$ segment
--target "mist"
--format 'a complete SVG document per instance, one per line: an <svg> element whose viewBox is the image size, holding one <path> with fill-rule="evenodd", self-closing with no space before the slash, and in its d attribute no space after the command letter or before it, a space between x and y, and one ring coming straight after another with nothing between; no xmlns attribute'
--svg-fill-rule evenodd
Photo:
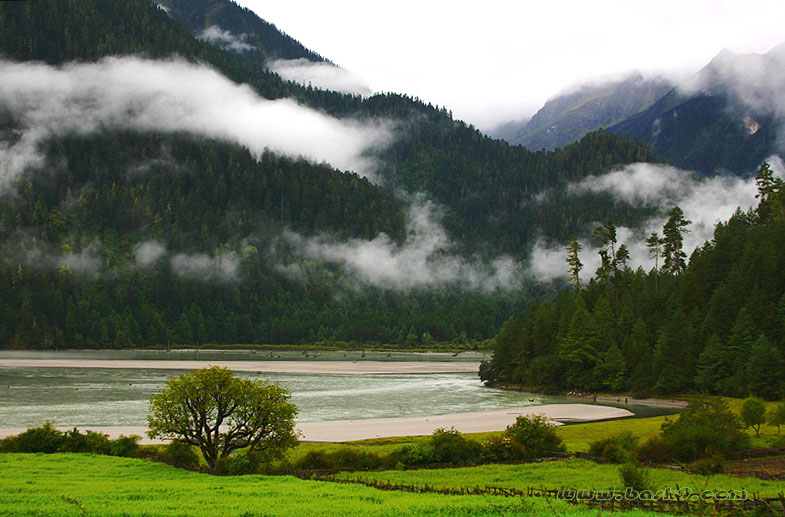
<svg viewBox="0 0 785 517"><path fill-rule="evenodd" d="M419 197L410 206L408 211L407 238L400 244L394 242L384 233L371 240L353 239L343 242L336 242L327 236L307 237L291 232L284 233L283 238L301 254L313 259L338 265L347 273L358 280L374 286L397 291L410 291L423 288L456 287L483 292L511 289L519 285L520 273L517 262L510 256L500 256L486 263L479 258L465 258L459 255L440 222L441 213L437 206ZM302 276L302 271L293 264L279 266L280 273L295 279Z"/></svg>
<svg viewBox="0 0 785 517"><path fill-rule="evenodd" d="M706 178L698 178L691 173L671 166L643 163L636 163L600 176L590 176L579 182L569 185L568 193L575 195L587 192L610 194L614 200L628 203L638 208L651 207L657 209L657 215L650 218L637 230L621 226L617 228L618 243L628 246L631 256L630 265L633 269L640 266L647 270L651 269L654 265L644 239L653 232L661 234L669 210L678 205L683 210L685 218L693 222L686 228L690 231L684 237L684 251L688 256L698 247L712 239L716 224L727 220L739 209L746 211L757 206L757 189L754 178L741 178L733 176L718 176ZM558 243L542 239L535 243L529 257L529 273L538 279L549 280L567 276L565 243ZM598 221L587 227L585 235L577 236L582 248L580 258L584 265L581 279L588 280L600 265L597 245L590 237L593 229L605 222ZM768 158L776 175L782 178L785 171L785 165L777 155Z"/></svg>
<svg viewBox="0 0 785 517"><path fill-rule="evenodd" d="M246 42L247 36L245 33L235 36L230 31L221 29L219 26L213 25L196 34L196 38L213 44L224 50L240 53L247 51L253 50L254 46Z"/></svg>
<svg viewBox="0 0 785 517"><path fill-rule="evenodd" d="M331 90L343 93L356 94L368 96L373 93L367 83L355 74L330 63L322 62L314 62L304 58L289 60L277 60L269 63L269 68L280 75L283 79L295 82L305 86L310 85L317 88Z"/></svg>
<svg viewBox="0 0 785 517"><path fill-rule="evenodd" d="M376 164L371 152L385 146L392 136L384 123L336 119L300 105L291 99L268 100L257 95L249 86L234 83L207 66L188 63L182 60L151 61L132 57L104 58L96 63L71 64L59 67L36 63L0 62L0 104L18 125L11 140L0 142L0 187L7 186L27 168L43 166L43 157L39 150L40 144L48 138L69 133L86 134L113 128L168 132L184 131L211 138L226 139L245 146L258 155L266 148L292 157L302 157L317 163L326 162L341 170L350 170L371 178Z"/></svg>
<svg viewBox="0 0 785 517"><path fill-rule="evenodd" d="M715 94L719 91L728 93L733 103L730 108L743 114L739 124L744 124L749 134L754 134L760 127L759 122L754 119L755 115L773 116L777 125L777 146L779 151L785 150L785 66L785 43L764 54L738 54L726 49L719 53L706 67L679 86L679 90L686 95L705 93Z"/></svg>
<svg viewBox="0 0 785 517"><path fill-rule="evenodd" d="M148 268L163 260L168 260L170 266L176 273L201 279L209 277L216 278L225 281L233 281L238 279L239 265L239 258L236 252L226 249L221 249L211 254L202 252L192 253L186 253L180 252L170 253L165 245L156 240L142 241L135 246L133 253L136 266L143 269Z"/></svg>

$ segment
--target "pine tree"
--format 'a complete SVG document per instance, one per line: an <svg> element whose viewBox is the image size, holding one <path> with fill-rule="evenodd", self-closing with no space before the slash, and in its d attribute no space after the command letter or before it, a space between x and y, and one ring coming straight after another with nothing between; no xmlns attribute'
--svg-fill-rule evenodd
<svg viewBox="0 0 785 517"><path fill-rule="evenodd" d="M663 228L663 252L664 259L663 268L665 271L675 275L679 275L683 273L686 267L686 255L683 250L683 234L689 231L685 228L692 222L685 219L683 212L677 205L669 213L669 217Z"/></svg>
<svg viewBox="0 0 785 517"><path fill-rule="evenodd" d="M706 347L699 356L696 369L695 384L698 389L705 392L715 394L720 392L722 381L730 376L732 367L727 350L723 345L718 335L716 333L711 336Z"/></svg>
<svg viewBox="0 0 785 517"><path fill-rule="evenodd" d="M785 359L779 349L775 346L764 336L760 336L753 344L746 367L746 377L749 394L771 400L782 397L785 392L785 379L782 378L785 371Z"/></svg>
<svg viewBox="0 0 785 517"><path fill-rule="evenodd" d="M596 368L595 374L599 383L604 387L613 391L619 391L625 388L626 382L626 365L623 354L617 345L614 342L603 355L601 361Z"/></svg>
<svg viewBox="0 0 785 517"><path fill-rule="evenodd" d="M774 176L769 163L763 162L758 171L756 178L756 184L758 188L758 193L755 197L760 199L759 205L757 211L763 221L768 220L774 214L783 215L783 202L785 202L785 182L780 178Z"/></svg>
<svg viewBox="0 0 785 517"><path fill-rule="evenodd" d="M566 247L567 253L566 261L569 266L569 280L574 283L576 291L580 290L581 286L580 277L580 271L584 268L579 258L579 253L582 249L582 247L578 241L573 237L568 243Z"/></svg>
<svg viewBox="0 0 785 517"><path fill-rule="evenodd" d="M519 368L519 362L525 360L524 356L525 325L519 318L513 316L504 323L500 332L495 339L494 352L491 364L492 369L495 373L495 379L503 381L513 381L513 372Z"/></svg>
<svg viewBox="0 0 785 517"><path fill-rule="evenodd" d="M753 344L756 340L759 332L752 318L746 308L742 308L739 312L731 330L727 344L728 360L732 366L730 375L721 382L721 392L725 395L742 397L748 394L747 366Z"/></svg>
<svg viewBox="0 0 785 517"><path fill-rule="evenodd" d="M565 370L565 378L570 387L586 390L592 390L597 387L594 378L594 370L600 359L598 351L598 342L595 323L588 311L581 305L576 310L571 320L567 336L559 345L559 357L566 363Z"/></svg>

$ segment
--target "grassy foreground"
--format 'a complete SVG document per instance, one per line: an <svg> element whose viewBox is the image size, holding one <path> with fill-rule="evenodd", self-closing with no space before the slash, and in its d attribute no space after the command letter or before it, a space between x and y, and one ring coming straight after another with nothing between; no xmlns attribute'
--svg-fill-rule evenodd
<svg viewBox="0 0 785 517"><path fill-rule="evenodd" d="M599 464L584 459L570 459L557 461L512 465L496 464L471 467L428 470L386 471L341 473L340 477L351 479L376 480L401 484L427 485L439 488L458 488L491 485L524 490L528 487L557 489L562 488L574 488L580 490L624 489L619 477L619 465ZM769 496L774 497L785 490L785 483L778 481L767 481L749 477L741 478L725 475L701 476L678 471L648 468L651 481L657 491L665 488L688 487L694 491L715 490L746 490L749 494L758 493L764 497Z"/></svg>
<svg viewBox="0 0 785 517"><path fill-rule="evenodd" d="M218 477L177 469L167 465L143 460L81 454L0 454L0 515L9 516L251 516L291 515L302 516L344 515L349 516L447 515L452 516L499 515L597 515L597 511L585 510L565 502L535 498L507 498L495 496L451 496L383 491L356 485L344 485L285 477L254 476ZM640 511L628 515L650 515Z"/></svg>

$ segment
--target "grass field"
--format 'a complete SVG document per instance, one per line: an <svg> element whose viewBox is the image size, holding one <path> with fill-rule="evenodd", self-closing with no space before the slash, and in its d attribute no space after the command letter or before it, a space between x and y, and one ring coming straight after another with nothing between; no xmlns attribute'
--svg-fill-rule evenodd
<svg viewBox="0 0 785 517"><path fill-rule="evenodd" d="M563 515L596 516L597 512L582 509L564 502L539 498L507 498L496 496L451 496L384 491L360 486L301 480L290 477L251 476L219 477L191 472L144 460L73 454L0 454L0 515L7 516L173 516L322 516L326 515L359 516L437 515L452 516L513 515ZM643 512L633 512L626 515L637 516L653 515Z"/></svg>
<svg viewBox="0 0 785 517"><path fill-rule="evenodd" d="M201 516L344 515L348 516L425 515L608 515L560 501L540 498L507 498L496 496L455 496L384 491L362 486L303 480L286 476L260 476L218 477L186 471L150 461L83 454L0 454L0 516ZM446 469L342 473L341 477L441 488L466 488L496 486L524 489L528 487L594 489L622 488L617 466L596 464L585 460L570 460L514 465L491 465ZM775 496L785 490L785 483L721 475L707 477L660 469L649 469L651 480L657 489L687 487L693 490L746 490L750 495ZM644 440L658 433L666 417L655 417L561 426L558 431L569 451L586 451L591 441L623 431L630 431ZM315 449L330 453L348 447L384 455L407 443L430 439L424 436L369 440L344 444L302 443L288 453L290 463ZM754 443L762 446L777 438L775 427L764 426L763 436ZM479 441L495 433L481 433L467 436ZM742 401L729 400L730 405L738 412ZM643 512L628 512L628 516L656 515Z"/></svg>
<svg viewBox="0 0 785 517"><path fill-rule="evenodd" d="M583 490L623 489L618 471L618 465L598 464L580 458L556 461L513 465L487 465L471 467L431 470L427 469L417 470L341 473L340 478L376 480L400 484L427 485L441 488L453 488L495 486L523 489L530 487L541 488L572 488ZM695 491L712 490L746 490L751 496L754 491L762 496L776 496L785 490L785 482L766 481L755 478L741 478L725 475L702 476L664 469L648 469L651 481L656 489L688 487Z"/></svg>

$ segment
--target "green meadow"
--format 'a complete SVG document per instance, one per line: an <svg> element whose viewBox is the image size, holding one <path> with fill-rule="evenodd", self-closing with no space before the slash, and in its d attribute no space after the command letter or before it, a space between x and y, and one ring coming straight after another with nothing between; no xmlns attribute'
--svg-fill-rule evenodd
<svg viewBox="0 0 785 517"><path fill-rule="evenodd" d="M340 473L339 477L349 479L375 480L397 484L427 485L438 488L451 488L455 489L490 486L497 486L524 490L529 487L554 489L569 488L588 490L624 489L620 480L618 464L598 464L584 459L567 459L537 463L515 464L496 464L471 467L398 471L354 472ZM653 486L657 491L665 488L688 487L694 491L715 490L746 490L750 496L755 492L763 496L776 496L785 490L785 482L766 481L751 477L741 478L725 475L703 476L665 469L651 468L649 474Z"/></svg>
<svg viewBox="0 0 785 517"><path fill-rule="evenodd" d="M597 516L595 512L565 502L540 498L508 498L497 496L452 496L384 491L362 486L303 480L287 476L260 476L217 477L174 468L167 465L144 460L64 453L51 455L37 454L0 454L0 515L7 516L156 516L271 516L282 515L305 516L389 516L412 515L466 516L499 515L560 515ZM651 515L643 512L633 512L628 515Z"/></svg>
<svg viewBox="0 0 785 517"><path fill-rule="evenodd" d="M221 477L197 473L146 460L84 454L0 454L0 516L208 516L342 515L350 516L437 515L606 515L555 499L464 495L415 494L380 490L361 485L302 480L294 477L256 475ZM339 478L454 489L492 486L524 489L528 488L623 489L617 465L595 463L581 458L537 463L485 465L461 468L343 472ZM713 490L746 490L749 495L776 496L785 490L785 483L724 475L700 476L672 470L651 468L648 475L655 489L687 487L694 491ZM563 426L557 430L570 452L586 451L592 441L623 431L630 431L644 440L657 434L666 416L639 419L617 420ZM386 455L405 444L424 441L430 437L398 437L337 444L303 442L287 453L285 463L292 464L311 451L333 452L348 449ZM764 446L779 438L775 427L765 426L755 445ZM477 433L466 436L479 442L496 433ZM624 513L631 516L655 515L640 511ZM729 398L730 405L738 411L741 402Z"/></svg>

